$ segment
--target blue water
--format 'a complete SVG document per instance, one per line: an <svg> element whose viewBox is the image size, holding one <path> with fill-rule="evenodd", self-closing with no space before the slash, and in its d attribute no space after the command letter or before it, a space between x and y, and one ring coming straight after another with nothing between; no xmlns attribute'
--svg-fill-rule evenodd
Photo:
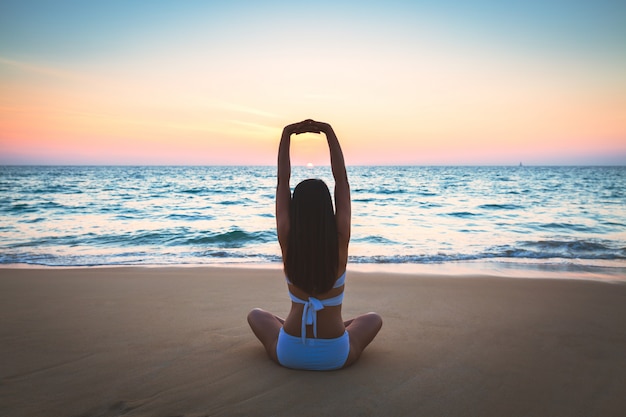
<svg viewBox="0 0 626 417"><path fill-rule="evenodd" d="M506 262L518 265L559 265L568 269L604 268L620 274L626 272L626 167L348 167L352 191L353 215L350 260L351 264L397 264L434 265L458 262ZM228 263L280 263L280 254L275 233L274 207L275 167L6 167L0 167L0 264L27 264L57 266L114 265L185 265ZM333 188L329 167L311 168L294 168L292 187L302 178L321 177Z"/></svg>

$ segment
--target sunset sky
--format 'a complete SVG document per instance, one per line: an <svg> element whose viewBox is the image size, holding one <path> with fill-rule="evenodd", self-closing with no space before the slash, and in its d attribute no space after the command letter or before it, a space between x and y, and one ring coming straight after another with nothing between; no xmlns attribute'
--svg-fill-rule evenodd
<svg viewBox="0 0 626 417"><path fill-rule="evenodd" d="M280 131L285 124L308 118L329 122L337 131L349 165L380 164L626 164L626 2L605 0L571 1L320 1L316 2L244 1L0 1L0 164L275 164ZM319 135L304 135L294 140L294 164L327 164L327 150Z"/></svg>

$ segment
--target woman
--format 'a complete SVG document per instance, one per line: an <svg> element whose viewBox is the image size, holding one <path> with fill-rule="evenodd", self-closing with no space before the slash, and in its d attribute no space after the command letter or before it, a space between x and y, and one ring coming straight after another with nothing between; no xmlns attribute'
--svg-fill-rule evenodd
<svg viewBox="0 0 626 417"><path fill-rule="evenodd" d="M289 293L292 302L290 312L285 320L261 309L254 309L248 316L248 321L254 333L264 346L271 359L287 368L315 370L330 370L346 367L354 363L382 327L382 319L377 313L369 313L344 322L341 315L351 222L351 205L349 185L343 155L337 138L330 124L309 120L285 126L282 134L278 155L278 182L276 194L276 211L277 231ZM289 184L291 174L290 153L290 139L292 134L307 133L325 133L329 146L332 172L335 180L335 212L327 185L321 180L305 180L296 186L292 197Z"/></svg>

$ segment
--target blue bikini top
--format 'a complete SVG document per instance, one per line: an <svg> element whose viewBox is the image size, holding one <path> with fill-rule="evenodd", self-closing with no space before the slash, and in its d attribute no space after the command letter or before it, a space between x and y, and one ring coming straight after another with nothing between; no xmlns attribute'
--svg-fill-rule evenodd
<svg viewBox="0 0 626 417"><path fill-rule="evenodd" d="M317 338L317 311L321 310L329 306L337 306L342 304L344 294L343 292L336 296L331 298L321 300L314 297L309 297L307 301L298 298L289 291L289 295L292 301L304 305L302 318L301 337L303 343L306 343L306 325L313 325L314 338ZM344 272L336 281L333 288L339 288L345 284L346 272ZM292 284L287 277L286 279L288 284Z"/></svg>

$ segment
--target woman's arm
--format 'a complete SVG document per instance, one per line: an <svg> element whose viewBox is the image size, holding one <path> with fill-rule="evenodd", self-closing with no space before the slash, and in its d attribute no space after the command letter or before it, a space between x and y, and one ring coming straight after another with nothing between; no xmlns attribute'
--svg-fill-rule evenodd
<svg viewBox="0 0 626 417"><path fill-rule="evenodd" d="M278 153L277 185L276 194L276 212L277 234L284 260L286 253L289 233L290 221L289 215L290 211L291 192L289 183L291 174L290 151L290 142L291 134L296 133L302 133L302 124L305 122L301 122L285 126L282 133Z"/></svg>
<svg viewBox="0 0 626 417"><path fill-rule="evenodd" d="M351 230L351 205L350 190L343 153L336 135L334 131L330 125L325 123L318 123L318 127L320 131L325 133L328 143L330 154L332 172L335 180L335 203L337 226L341 246L347 247L349 243Z"/></svg>

